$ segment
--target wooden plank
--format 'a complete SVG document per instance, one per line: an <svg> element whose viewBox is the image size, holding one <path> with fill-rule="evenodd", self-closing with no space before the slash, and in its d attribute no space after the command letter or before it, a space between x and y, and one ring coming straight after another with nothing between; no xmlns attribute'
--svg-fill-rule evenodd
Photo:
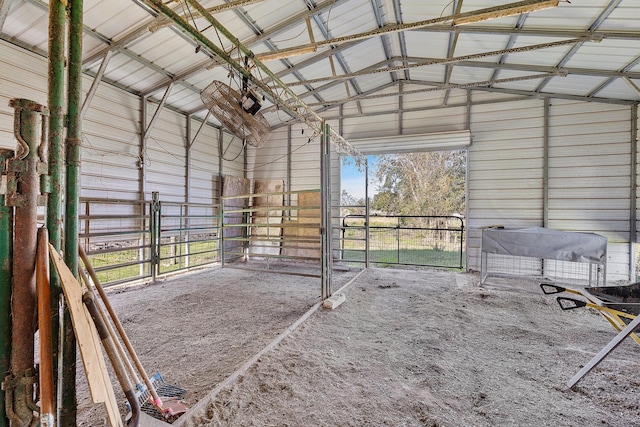
<svg viewBox="0 0 640 427"><path fill-rule="evenodd" d="M110 380L100 345L100 341L94 324L88 311L82 301L83 290L81 285L73 275L59 254L52 245L49 245L51 258L59 276L69 310L88 383L90 393L93 403L104 403L111 427L124 427L119 411L113 388Z"/></svg>

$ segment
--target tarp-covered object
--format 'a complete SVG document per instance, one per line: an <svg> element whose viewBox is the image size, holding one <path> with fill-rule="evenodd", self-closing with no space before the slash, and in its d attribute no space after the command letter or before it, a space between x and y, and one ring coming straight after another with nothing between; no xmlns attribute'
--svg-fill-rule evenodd
<svg viewBox="0 0 640 427"><path fill-rule="evenodd" d="M589 262L601 264L606 264L607 237L592 233L569 232L537 227L539 228L513 229L485 229L482 233L482 252L505 255L520 256L578 262Z"/></svg>

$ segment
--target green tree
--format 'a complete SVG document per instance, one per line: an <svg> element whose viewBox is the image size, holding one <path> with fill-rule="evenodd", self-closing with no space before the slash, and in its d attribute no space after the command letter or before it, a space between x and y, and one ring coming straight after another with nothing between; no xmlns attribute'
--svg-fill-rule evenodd
<svg viewBox="0 0 640 427"><path fill-rule="evenodd" d="M372 208L401 215L449 215L455 213L465 213L465 167L466 157L464 151L443 151L437 152L407 153L381 156L378 161L376 176L380 183L378 187L379 191L372 203Z"/></svg>

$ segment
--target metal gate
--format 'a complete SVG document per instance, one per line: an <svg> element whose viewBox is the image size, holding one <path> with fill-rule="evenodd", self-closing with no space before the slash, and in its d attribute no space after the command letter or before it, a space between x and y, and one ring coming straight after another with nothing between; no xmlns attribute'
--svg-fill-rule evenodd
<svg viewBox="0 0 640 427"><path fill-rule="evenodd" d="M368 224L366 215L347 215L342 219L340 256L345 263L370 263L380 265L410 265L455 268L464 268L464 222L460 216L410 216L370 215Z"/></svg>

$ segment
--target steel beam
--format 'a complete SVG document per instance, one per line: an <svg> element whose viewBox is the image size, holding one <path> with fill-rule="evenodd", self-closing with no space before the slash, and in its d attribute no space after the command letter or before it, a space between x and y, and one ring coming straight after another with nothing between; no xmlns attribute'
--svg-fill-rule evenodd
<svg viewBox="0 0 640 427"><path fill-rule="evenodd" d="M82 105L80 112L80 119L81 121L84 117L101 81L109 61L113 54L111 50L106 53L96 74L89 90L86 95L85 99Z"/></svg>

